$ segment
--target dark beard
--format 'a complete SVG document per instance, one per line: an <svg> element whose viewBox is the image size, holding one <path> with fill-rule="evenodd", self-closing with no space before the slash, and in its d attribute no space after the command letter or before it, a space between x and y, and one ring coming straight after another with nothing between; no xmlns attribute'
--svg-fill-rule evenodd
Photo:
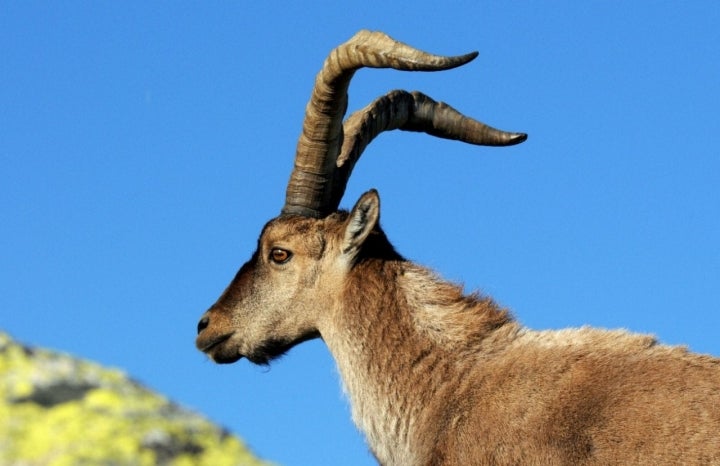
<svg viewBox="0 0 720 466"><path fill-rule="evenodd" d="M268 365L273 360L280 358L295 346L303 342L320 337L319 333L315 331L304 335L296 339L291 340L287 339L270 339L257 346L252 353L244 356L251 362L258 365Z"/></svg>

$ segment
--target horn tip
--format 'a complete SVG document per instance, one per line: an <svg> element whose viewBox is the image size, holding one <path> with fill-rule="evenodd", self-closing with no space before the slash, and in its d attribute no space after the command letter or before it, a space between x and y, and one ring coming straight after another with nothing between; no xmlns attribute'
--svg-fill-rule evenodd
<svg viewBox="0 0 720 466"><path fill-rule="evenodd" d="M462 55L456 56L451 58L449 65L446 69L450 69L464 65L472 61L479 55L479 51L475 51Z"/></svg>
<svg viewBox="0 0 720 466"><path fill-rule="evenodd" d="M526 133L511 133L507 145L514 145L519 144L527 140L528 136Z"/></svg>
<svg viewBox="0 0 720 466"><path fill-rule="evenodd" d="M525 133L520 133L500 131L495 137L488 140L486 140L479 144L480 145L503 147L511 146L519 144L527 140L528 135Z"/></svg>

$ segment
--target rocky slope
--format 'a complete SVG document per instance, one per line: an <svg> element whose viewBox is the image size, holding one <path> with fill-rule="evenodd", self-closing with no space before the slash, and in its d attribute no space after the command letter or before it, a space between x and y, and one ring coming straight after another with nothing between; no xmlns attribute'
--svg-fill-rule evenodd
<svg viewBox="0 0 720 466"><path fill-rule="evenodd" d="M210 466L235 465L261 466L265 464L253 456L239 439L194 413L184 409L127 378L122 372L51 351L33 348L21 344L0 331L0 465L32 466L37 465L69 466L82 465L206 465Z"/></svg>

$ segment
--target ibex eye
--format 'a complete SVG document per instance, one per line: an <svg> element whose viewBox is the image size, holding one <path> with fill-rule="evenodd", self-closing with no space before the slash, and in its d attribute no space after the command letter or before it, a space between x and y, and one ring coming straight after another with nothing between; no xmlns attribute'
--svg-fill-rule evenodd
<svg viewBox="0 0 720 466"><path fill-rule="evenodd" d="M270 253L270 258L273 262L277 264L281 264L287 262L292 256L291 252L280 248L273 248Z"/></svg>

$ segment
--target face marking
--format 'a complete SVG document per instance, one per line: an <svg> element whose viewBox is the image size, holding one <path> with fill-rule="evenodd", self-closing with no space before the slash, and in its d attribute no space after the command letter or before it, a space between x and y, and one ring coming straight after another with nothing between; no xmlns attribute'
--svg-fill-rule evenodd
<svg viewBox="0 0 720 466"><path fill-rule="evenodd" d="M328 255L328 244L338 244L332 237L340 230L333 225L342 223L342 216L333 215L326 219L310 219L301 217L283 216L270 221L263 229L256 251L250 260L243 265L220 298L205 314L198 325L197 347L219 363L232 363L243 357L256 364L266 365L271 361L280 357L297 344L320 336L316 326L320 310L326 307L320 301L322 296L328 296L319 280L331 261L332 254Z"/></svg>

